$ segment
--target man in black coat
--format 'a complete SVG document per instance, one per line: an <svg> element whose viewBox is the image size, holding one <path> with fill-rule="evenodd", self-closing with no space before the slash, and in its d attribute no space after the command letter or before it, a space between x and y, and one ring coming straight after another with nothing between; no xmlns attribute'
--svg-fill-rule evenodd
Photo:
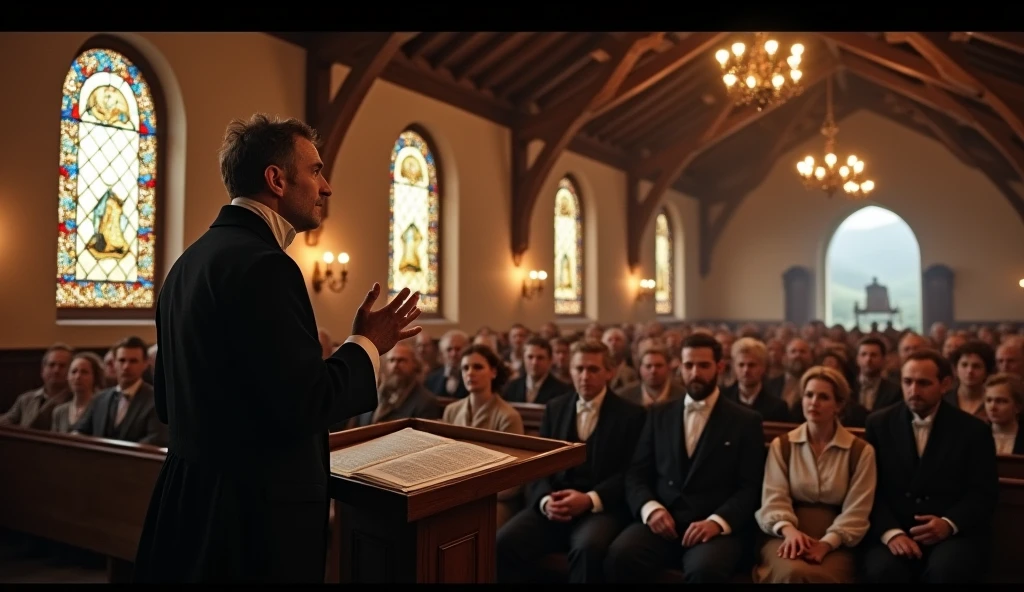
<svg viewBox="0 0 1024 592"><path fill-rule="evenodd" d="M765 461L763 422L758 412L722 397L716 384L724 364L721 344L709 334L695 333L683 342L681 368L687 396L651 408L625 479L625 497L634 521L612 542L606 561L609 581L625 583L650 582L665 568L682 568L687 583L727 582L736 572L742 560L750 553L755 527L754 514L760 505Z"/></svg>
<svg viewBox="0 0 1024 592"><path fill-rule="evenodd" d="M160 354L154 371L157 412L171 433L168 453L153 494L138 549L135 577L137 582L324 582L327 539L329 454L327 440L328 427L377 406L376 379L380 356L421 328L403 329L419 315L416 296L404 290L389 304L375 312L371 308L381 289L375 283L354 317L353 336L332 355L323 360L315 319L302 273L285 249L297 233L318 228L330 187L322 176L316 131L298 120L273 120L260 115L230 124L220 156L222 176L232 204L224 206L209 230L182 254L168 274L157 303L157 338Z"/></svg>
<svg viewBox="0 0 1024 592"><path fill-rule="evenodd" d="M943 394L952 387L952 369L950 363L935 350L918 350L909 355L903 364L901 380L904 402L873 413L867 420L865 438L875 449L878 478L874 504L870 519L871 529L864 543L864 579L869 582L908 583L917 580L930 583L963 583L984 581L991 541L993 515L998 499L998 477L994 439L990 428L983 422L943 400Z"/></svg>
<svg viewBox="0 0 1024 592"><path fill-rule="evenodd" d="M546 404L539 436L571 442L586 442L586 460L583 464L532 482L526 487L526 507L504 524L497 534L497 578L500 583L533 581L533 568L541 557L552 552L568 552L570 583L599 583L603 581L603 562L608 546L627 522L623 500L623 476L645 417L643 408L618 397L606 385L614 375L610 351L600 341L579 342L574 346L570 367L576 389L555 398Z"/></svg>

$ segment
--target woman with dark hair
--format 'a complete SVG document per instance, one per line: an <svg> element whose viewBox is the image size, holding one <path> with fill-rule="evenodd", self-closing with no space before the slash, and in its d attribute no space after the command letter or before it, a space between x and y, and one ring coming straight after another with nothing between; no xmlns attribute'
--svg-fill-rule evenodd
<svg viewBox="0 0 1024 592"><path fill-rule="evenodd" d="M518 411L498 395L508 379L509 371L505 364L489 346L477 344L464 349L461 356L460 368L468 396L451 403L445 408L442 421L454 425L492 430L523 435L525 431L522 419ZM520 487L498 492L498 528L518 510L521 504Z"/></svg>
<svg viewBox="0 0 1024 592"><path fill-rule="evenodd" d="M72 395L72 399L56 407L53 412L51 430L56 432L69 433L79 418L83 416L92 403L94 394L104 388L105 382L105 370L103 360L95 353L86 351L75 354L69 367L68 374L68 384Z"/></svg>

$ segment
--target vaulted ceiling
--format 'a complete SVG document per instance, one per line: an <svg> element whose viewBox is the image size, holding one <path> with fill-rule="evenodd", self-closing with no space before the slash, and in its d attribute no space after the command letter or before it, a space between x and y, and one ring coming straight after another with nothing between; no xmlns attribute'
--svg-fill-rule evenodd
<svg viewBox="0 0 1024 592"><path fill-rule="evenodd" d="M786 33L773 35L783 47L798 41L806 45L802 94L774 108L733 107L726 94L714 52L736 40L750 41L750 33L680 32L612 33L456 33L422 33L269 33L307 49L307 117L326 135L324 161L330 164L372 81L381 78L509 127L513 132L513 255L518 258L528 246L529 219L541 187L563 150L572 150L628 172L630 198L628 211L630 264L638 263L640 237L670 187L701 199L701 268L706 272L717 236L743 197L762 182L779 156L819 132L825 109L824 81L834 80L836 119L865 108L942 142L961 161L984 172L1024 218L1024 199L1008 182L1024 180L1024 33ZM352 68L339 92L330 97L329 68L335 62ZM526 144L540 139L545 147L534 161L527 163ZM737 158L750 163L744 175L735 175ZM640 178L654 183L646 195L638 193Z"/></svg>

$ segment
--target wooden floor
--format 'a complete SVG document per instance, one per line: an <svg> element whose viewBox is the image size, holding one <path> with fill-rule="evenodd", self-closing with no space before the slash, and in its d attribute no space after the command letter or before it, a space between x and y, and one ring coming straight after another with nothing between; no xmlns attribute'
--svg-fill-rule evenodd
<svg viewBox="0 0 1024 592"><path fill-rule="evenodd" d="M0 530L0 584L29 583L104 583L108 581L105 563L100 558L84 556L70 556L66 553L62 556L50 549L42 548L38 545L30 545L9 531Z"/></svg>

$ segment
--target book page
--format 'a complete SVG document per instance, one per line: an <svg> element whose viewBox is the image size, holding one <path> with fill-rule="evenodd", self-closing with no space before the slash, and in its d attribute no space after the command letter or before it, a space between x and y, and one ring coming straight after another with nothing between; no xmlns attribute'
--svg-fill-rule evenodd
<svg viewBox="0 0 1024 592"><path fill-rule="evenodd" d="M389 487L397 487L404 491L421 488L439 482L509 462L515 461L515 457L477 445L455 441L451 442L372 466L358 472L358 476Z"/></svg>
<svg viewBox="0 0 1024 592"><path fill-rule="evenodd" d="M355 472L385 461L425 450L453 440L411 428L405 428L375 439L346 448L332 451L330 455L330 464L332 472L349 478Z"/></svg>

